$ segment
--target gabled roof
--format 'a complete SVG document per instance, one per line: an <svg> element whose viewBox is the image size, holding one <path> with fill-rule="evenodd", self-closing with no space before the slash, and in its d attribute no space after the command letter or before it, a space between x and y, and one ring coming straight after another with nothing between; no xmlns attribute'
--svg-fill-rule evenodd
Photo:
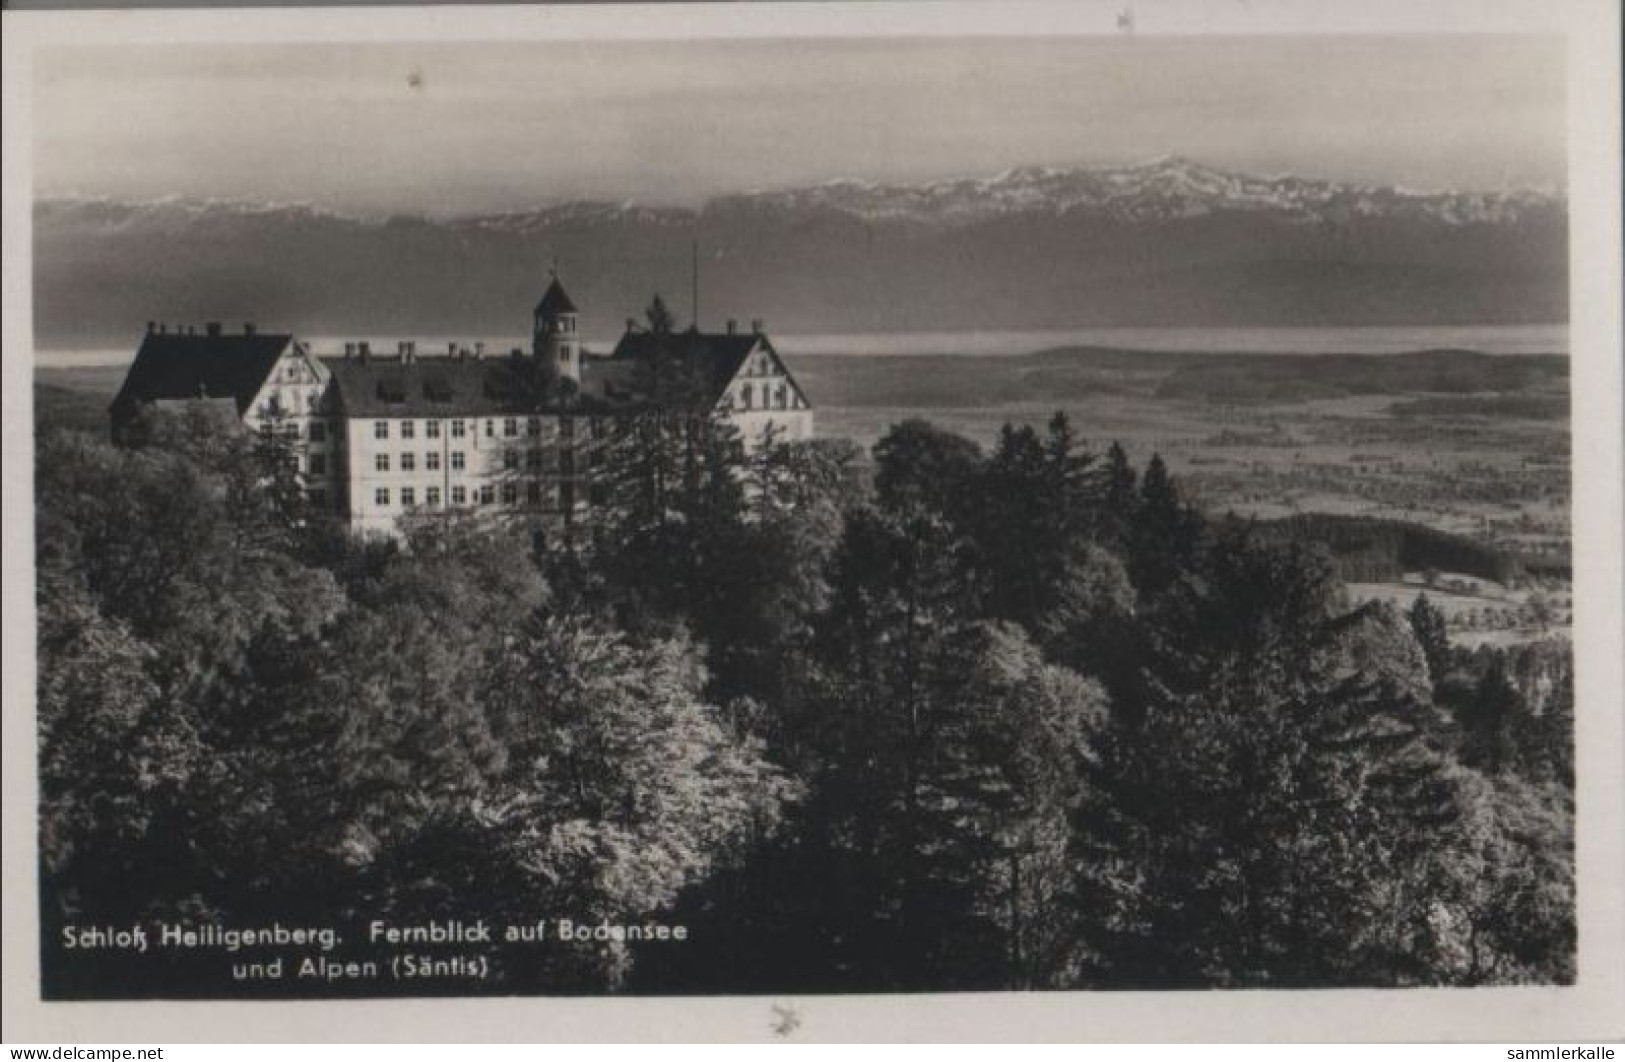
<svg viewBox="0 0 1625 1062"><path fill-rule="evenodd" d="M577 308L563 288L559 280L555 276L535 310L536 315L551 316L563 313L578 313Z"/></svg>
<svg viewBox="0 0 1625 1062"><path fill-rule="evenodd" d="M634 364L652 359L661 353L693 372L707 391L709 399L716 401L750 355L761 344L771 347L764 336L756 333L707 333L689 330L662 334L643 331L630 331L623 334L611 357L596 365L583 359L583 379L586 384L590 368L613 371L614 363Z"/></svg>
<svg viewBox="0 0 1625 1062"><path fill-rule="evenodd" d="M281 355L293 340L286 334L233 333L193 334L148 332L113 404L115 409L126 409L137 403L189 400L199 398L232 398L239 416L245 414Z"/></svg>

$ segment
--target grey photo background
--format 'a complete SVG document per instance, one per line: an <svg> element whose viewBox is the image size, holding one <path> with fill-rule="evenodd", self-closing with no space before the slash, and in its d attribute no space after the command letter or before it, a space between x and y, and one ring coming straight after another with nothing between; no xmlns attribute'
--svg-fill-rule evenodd
<svg viewBox="0 0 1625 1062"><path fill-rule="evenodd" d="M840 177L893 184L989 175L1018 166L1088 167L1181 154L1223 169L1429 190L1560 190L1565 184L1565 86L1560 37L1441 37L815 40L392 45L211 45L65 51L44 57L37 74L36 189L39 196L226 197L361 213L481 214L530 209L561 199L633 199L652 206L692 206L720 194L803 186Z"/></svg>

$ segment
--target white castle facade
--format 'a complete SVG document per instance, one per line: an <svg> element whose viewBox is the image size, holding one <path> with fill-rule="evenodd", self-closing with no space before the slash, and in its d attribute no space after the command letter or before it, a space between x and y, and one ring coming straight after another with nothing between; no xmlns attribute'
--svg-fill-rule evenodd
<svg viewBox="0 0 1625 1062"><path fill-rule="evenodd" d="M199 332L151 325L111 410L114 438L125 436L143 408L165 409L200 403L251 430L274 428L289 441L310 504L336 512L357 532L393 534L407 514L455 510L522 517L546 529L582 516L600 499L597 477L605 452L628 419L650 408L649 383L657 363L680 372L689 384L688 401L735 426L746 448L813 437L814 408L758 323L744 332L731 323L721 332L640 330L629 321L612 354L595 356L583 350L577 308L555 277L533 312L531 350L489 356L481 344L448 344L431 353L406 340L386 355L361 340L324 353L292 335L226 331L213 323Z"/></svg>

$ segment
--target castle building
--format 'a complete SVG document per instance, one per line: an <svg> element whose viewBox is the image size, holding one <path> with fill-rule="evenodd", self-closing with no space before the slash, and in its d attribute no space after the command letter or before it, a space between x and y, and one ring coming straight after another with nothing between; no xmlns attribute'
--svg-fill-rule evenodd
<svg viewBox="0 0 1625 1062"><path fill-rule="evenodd" d="M745 332L730 320L722 333L641 330L630 320L611 354L593 356L582 345L577 308L555 276L533 312L531 350L491 356L482 343L445 345L436 352L420 351L415 341L400 341L392 353L375 352L368 341L345 342L342 350L319 353L292 335L258 333L251 325L234 334L210 323L201 333L151 325L110 412L114 439L126 440L142 409L205 408L252 431L279 431L289 441L311 504L339 513L357 533L393 534L407 514L459 510L521 518L545 530L581 517L599 500L593 483L601 458L623 424L662 399L650 394L650 381L672 368L689 384L686 401L735 425L746 448L813 437L813 407L757 321Z"/></svg>

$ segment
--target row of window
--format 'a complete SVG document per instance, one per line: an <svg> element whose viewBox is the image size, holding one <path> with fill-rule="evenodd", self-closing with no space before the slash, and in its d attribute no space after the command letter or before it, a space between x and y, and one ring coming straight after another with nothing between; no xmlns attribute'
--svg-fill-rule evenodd
<svg viewBox="0 0 1625 1062"><path fill-rule="evenodd" d="M764 384L761 389L762 409L772 408L785 409L789 408L789 390L787 385L781 383L775 391L770 391L769 387ZM745 383L741 389L740 396L740 405L742 409L748 410L753 407L754 397L754 387L749 383Z"/></svg>
<svg viewBox="0 0 1625 1062"><path fill-rule="evenodd" d="M292 439L299 439L301 435L300 424L296 421L289 421L278 424L264 424L264 428L273 430L279 434ZM309 423L308 440L314 442L325 442L328 437L326 421L314 420ZM261 407L261 415L269 418L277 415L281 412L266 405Z"/></svg>
<svg viewBox="0 0 1625 1062"><path fill-rule="evenodd" d="M524 435L535 437L542 434L543 420L538 417L521 418L509 417L501 419L501 435L505 438L520 437L522 422ZM385 440L392 438L392 423L397 424L398 438L410 440L416 438L417 422L413 420L375 420L373 424L374 439ZM470 430L479 430L480 419L474 418L470 420L453 419L448 422L450 438L465 438ZM434 439L441 438L441 421L436 419L423 420L424 437ZM486 438L496 437L498 432L498 419L484 418L483 431ZM605 434L605 424L601 418L592 418L588 424L595 437ZM559 431L566 436L572 433L572 421L566 418L559 422Z"/></svg>
<svg viewBox="0 0 1625 1062"><path fill-rule="evenodd" d="M297 395L290 397L282 391L275 391L260 403L260 414L266 416L286 415L294 413L298 404ZM305 394L305 409L309 412L315 412L319 410L321 402L321 392L313 390Z"/></svg>
<svg viewBox="0 0 1625 1062"><path fill-rule="evenodd" d="M399 455L398 467L401 472L413 472L417 470L416 455L410 451ZM441 467L441 455L437 450L424 453L424 468L429 471L438 471ZM391 472L391 455L385 453L375 454L375 472ZM461 451L452 451L449 455L450 469L460 471L466 468L465 454Z"/></svg>
<svg viewBox="0 0 1625 1062"><path fill-rule="evenodd" d="M510 449L503 452L503 470L518 471L522 467L528 472L554 471L555 467L568 464L568 458L560 451L534 449L524 452ZM386 452L374 455L374 471L386 473L396 470L406 474L418 471L417 454L403 451L394 458ZM423 453L423 469L427 471L439 471L442 467L441 455L437 450ZM448 456L450 470L463 471L467 468L464 451L451 451ZM316 475L325 471L325 461L318 467L317 460L320 455L311 455L311 472ZM596 454L590 455L589 464L595 464ZM559 460L553 460L554 453L560 453Z"/></svg>
<svg viewBox="0 0 1625 1062"><path fill-rule="evenodd" d="M450 504L456 506L468 505L471 497L480 505L495 505L499 491L491 485L482 485L472 491L461 485L450 486ZM535 482L526 485L525 494L527 504L540 505L546 500L550 505L557 500L557 489ZM499 488L502 505L518 505L520 495L519 484L507 483ZM442 489L438 486L429 486L423 489L422 504L430 508L442 505ZM419 504L416 487L400 487L398 494L400 505L404 508L412 508ZM374 503L380 507L390 507L395 493L389 487L378 487L374 493Z"/></svg>
<svg viewBox="0 0 1625 1062"><path fill-rule="evenodd" d="M568 452L560 453L557 461L551 459L555 451L531 450L523 453L523 469L528 472L550 472L573 467ZM375 454L375 472L389 473L396 468L403 473L414 473L418 471L417 454L406 452L398 455L398 465L392 465L391 454ZM312 476L325 476L328 472L327 454L309 454L307 460L307 473ZM519 471L521 467L521 452L507 449L504 453L503 467L505 471ZM435 451L423 453L423 470L433 472L442 470L441 454ZM462 450L449 453L449 468L453 471L466 471L466 458ZM596 467L598 454L589 453L588 467Z"/></svg>

